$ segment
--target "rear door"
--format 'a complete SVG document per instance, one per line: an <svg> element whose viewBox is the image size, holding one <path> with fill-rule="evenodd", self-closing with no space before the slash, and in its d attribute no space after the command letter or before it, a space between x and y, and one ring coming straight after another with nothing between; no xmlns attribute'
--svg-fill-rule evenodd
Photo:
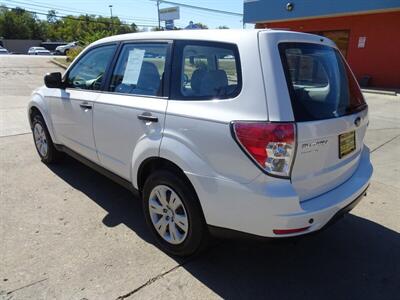
<svg viewBox="0 0 400 300"><path fill-rule="evenodd" d="M167 101L167 87L166 81L169 75L169 66L170 42L145 42L127 43L123 44L109 80L108 89L95 100L93 122L94 134L100 163L106 168L126 179L130 179L133 159L139 159L136 155L146 152L146 157L158 156L163 130Z"/></svg>
<svg viewBox="0 0 400 300"><path fill-rule="evenodd" d="M293 114L297 127L297 151L291 175L291 180L302 201L308 199L330 190L347 180L353 173L357 167L363 146L363 142L368 122L367 107L354 76L338 50L330 46L312 43L292 42L281 42L278 46L289 92Z"/></svg>

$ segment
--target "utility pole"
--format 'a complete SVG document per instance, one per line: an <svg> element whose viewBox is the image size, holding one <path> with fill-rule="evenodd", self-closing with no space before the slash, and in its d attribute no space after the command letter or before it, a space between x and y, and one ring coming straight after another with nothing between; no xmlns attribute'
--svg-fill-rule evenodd
<svg viewBox="0 0 400 300"><path fill-rule="evenodd" d="M161 29L160 18L160 9L159 11L160 0L157 0L157 7L158 21L158 27L159 31Z"/></svg>
<svg viewBox="0 0 400 300"><path fill-rule="evenodd" d="M113 20L112 9L113 5L109 5L110 10L110 14L111 26L111 30L113 34Z"/></svg>

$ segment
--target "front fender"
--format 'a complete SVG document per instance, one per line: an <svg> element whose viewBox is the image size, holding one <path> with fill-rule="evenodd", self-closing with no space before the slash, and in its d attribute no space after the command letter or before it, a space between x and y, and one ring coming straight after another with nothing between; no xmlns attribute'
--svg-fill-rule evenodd
<svg viewBox="0 0 400 300"><path fill-rule="evenodd" d="M54 143L57 143L53 125L51 121L49 109L48 101L46 101L44 96L41 90L41 88L39 88L32 93L30 101L29 101L27 109L28 119L30 126L32 129L32 125L30 117L31 112L33 108L35 108L39 110L44 119L50 135Z"/></svg>

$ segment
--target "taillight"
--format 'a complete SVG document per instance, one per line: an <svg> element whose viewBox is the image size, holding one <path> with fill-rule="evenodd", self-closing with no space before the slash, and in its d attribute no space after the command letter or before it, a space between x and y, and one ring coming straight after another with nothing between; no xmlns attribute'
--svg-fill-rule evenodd
<svg viewBox="0 0 400 300"><path fill-rule="evenodd" d="M295 152L295 125L291 123L280 123L258 122L235 121L232 124L235 137L237 141L245 152L266 172L270 174L285 177L289 177Z"/></svg>

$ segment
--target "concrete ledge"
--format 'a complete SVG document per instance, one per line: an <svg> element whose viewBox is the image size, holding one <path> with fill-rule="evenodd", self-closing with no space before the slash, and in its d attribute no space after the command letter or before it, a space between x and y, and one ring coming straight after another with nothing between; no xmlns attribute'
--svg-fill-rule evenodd
<svg viewBox="0 0 400 300"><path fill-rule="evenodd" d="M49 61L56 65L64 69L67 69L68 67L68 65L62 63L55 60L56 59L52 59Z"/></svg>
<svg viewBox="0 0 400 300"><path fill-rule="evenodd" d="M363 93L370 93L374 94L387 95L395 96L400 93L398 92L400 91L393 90L375 89L367 89L363 88L361 89Z"/></svg>

